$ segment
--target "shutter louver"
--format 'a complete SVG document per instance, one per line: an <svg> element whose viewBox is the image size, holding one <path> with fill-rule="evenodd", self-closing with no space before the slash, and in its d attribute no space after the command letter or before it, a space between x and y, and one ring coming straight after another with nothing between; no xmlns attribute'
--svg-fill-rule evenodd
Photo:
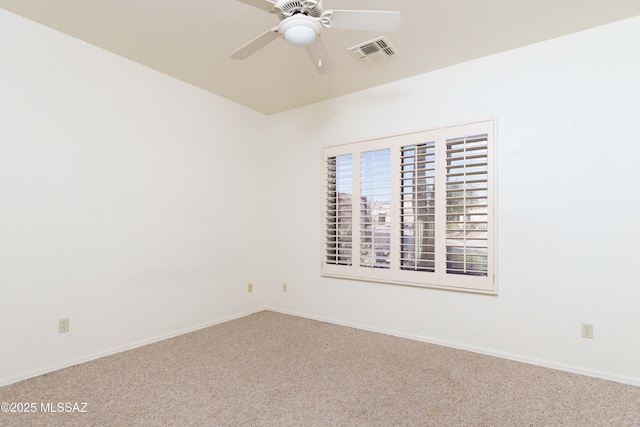
<svg viewBox="0 0 640 427"><path fill-rule="evenodd" d="M435 157L435 142L431 142L400 147L400 171L401 175L400 188L400 237L401 241L400 266L402 270L426 271L435 272L435 207L436 162Z"/></svg>
<svg viewBox="0 0 640 427"><path fill-rule="evenodd" d="M327 187L326 214L325 218L326 234L325 239L326 263L337 265L352 265L352 220L353 179L352 154L328 157L327 161L326 182Z"/></svg>
<svg viewBox="0 0 640 427"><path fill-rule="evenodd" d="M362 152L360 158L360 266L365 267L390 269L391 195L391 154L390 149L379 150Z"/></svg>
<svg viewBox="0 0 640 427"><path fill-rule="evenodd" d="M453 274L479 276L487 276L488 254L488 139L486 134L446 140L446 273Z"/></svg>

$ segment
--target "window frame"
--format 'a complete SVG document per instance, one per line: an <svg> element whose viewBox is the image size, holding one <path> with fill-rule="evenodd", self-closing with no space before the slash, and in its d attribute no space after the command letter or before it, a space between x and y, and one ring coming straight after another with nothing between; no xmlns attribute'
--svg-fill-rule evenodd
<svg viewBox="0 0 640 427"><path fill-rule="evenodd" d="M391 136L324 147L322 159L323 182L322 201L322 276L383 283L496 295L498 291L497 260L498 253L497 180L497 119L491 118L481 120ZM462 137L486 134L486 194L486 275L456 274L446 272L446 261L447 242L447 181L447 142ZM414 271L400 268L401 246L401 192L400 185L402 177L401 152L403 147L428 142L435 141L435 271ZM354 199L360 199L360 161L362 152L390 149L391 162L390 169L391 176L390 227L390 257L389 268L373 268L360 265L360 217ZM327 201L330 196L327 174L327 159L350 154L352 160L351 227L351 265L328 263L327 246L330 236L327 220L329 216ZM465 197L463 206L468 207Z"/></svg>

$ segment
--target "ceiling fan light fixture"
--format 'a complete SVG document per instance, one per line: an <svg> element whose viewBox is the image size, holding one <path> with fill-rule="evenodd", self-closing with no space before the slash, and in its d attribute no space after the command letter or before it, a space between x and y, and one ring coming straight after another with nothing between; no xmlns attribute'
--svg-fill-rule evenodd
<svg viewBox="0 0 640 427"><path fill-rule="evenodd" d="M315 19L305 15L299 14L286 19L281 22L279 31L282 33L286 41L296 46L302 47L306 47L312 44L320 34L320 23Z"/></svg>

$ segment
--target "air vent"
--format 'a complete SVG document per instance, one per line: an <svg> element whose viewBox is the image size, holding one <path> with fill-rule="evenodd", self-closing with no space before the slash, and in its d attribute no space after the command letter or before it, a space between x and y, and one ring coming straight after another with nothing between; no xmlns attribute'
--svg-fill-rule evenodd
<svg viewBox="0 0 640 427"><path fill-rule="evenodd" d="M398 55L397 51L384 36L376 39L366 42L348 49L349 52L362 62L368 64L381 61L386 60Z"/></svg>

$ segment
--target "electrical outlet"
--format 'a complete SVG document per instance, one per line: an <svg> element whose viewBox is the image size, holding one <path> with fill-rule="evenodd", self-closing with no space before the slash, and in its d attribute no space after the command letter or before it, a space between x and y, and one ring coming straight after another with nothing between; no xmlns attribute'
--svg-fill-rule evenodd
<svg viewBox="0 0 640 427"><path fill-rule="evenodd" d="M593 339L594 331L594 329L593 324L586 323L582 323L582 337L585 338Z"/></svg>
<svg viewBox="0 0 640 427"><path fill-rule="evenodd" d="M248 292L253 292L253 283L248 283Z"/></svg>
<svg viewBox="0 0 640 427"><path fill-rule="evenodd" d="M68 333L70 329L70 320L69 318L59 319L59 333Z"/></svg>
<svg viewBox="0 0 640 427"><path fill-rule="evenodd" d="M283 292L287 292L288 288L288 287L287 283L282 283L282 290Z"/></svg>

